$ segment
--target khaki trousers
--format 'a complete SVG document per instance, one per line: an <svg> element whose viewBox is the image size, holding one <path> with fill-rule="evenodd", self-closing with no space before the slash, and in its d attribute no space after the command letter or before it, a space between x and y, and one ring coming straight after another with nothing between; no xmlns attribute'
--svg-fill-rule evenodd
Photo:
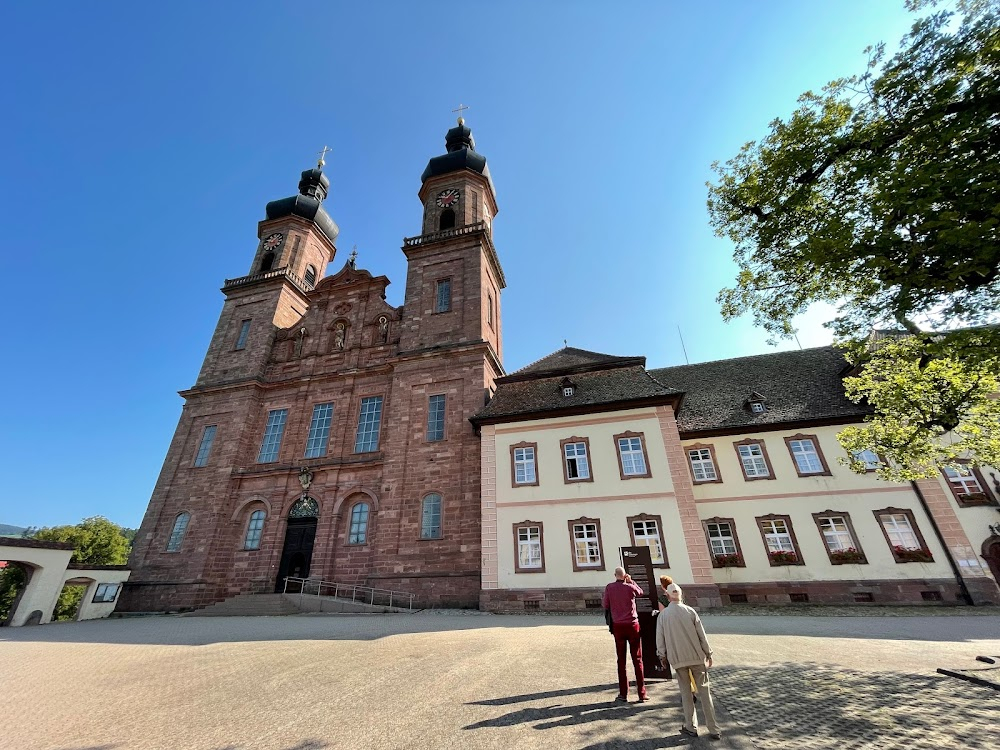
<svg viewBox="0 0 1000 750"><path fill-rule="evenodd" d="M702 709L708 731L713 734L719 731L710 690L708 670L703 666L675 668L681 696L684 719L684 727L696 732L698 724L693 697L692 683L697 687L698 702Z"/></svg>

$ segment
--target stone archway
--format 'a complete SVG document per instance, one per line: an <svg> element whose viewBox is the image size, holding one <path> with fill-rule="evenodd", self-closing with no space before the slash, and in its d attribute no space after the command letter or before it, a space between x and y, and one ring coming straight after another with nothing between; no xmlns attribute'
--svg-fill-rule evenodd
<svg viewBox="0 0 1000 750"><path fill-rule="evenodd" d="M4 569L0 573L0 594L4 599L0 604L0 627L7 626L12 623L22 598L30 583L34 567L21 561L6 561Z"/></svg>
<svg viewBox="0 0 1000 750"><path fill-rule="evenodd" d="M982 557L986 560L990 570L997 581L1000 585L1000 536L992 536L985 541L982 548Z"/></svg>

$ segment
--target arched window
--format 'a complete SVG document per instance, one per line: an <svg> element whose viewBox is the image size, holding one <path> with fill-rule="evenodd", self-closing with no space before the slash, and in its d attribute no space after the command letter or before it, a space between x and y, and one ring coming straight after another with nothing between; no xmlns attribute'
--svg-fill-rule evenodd
<svg viewBox="0 0 1000 750"><path fill-rule="evenodd" d="M175 552L179 550L184 536L190 520L190 514L186 512L182 512L176 518L166 547L166 551L171 552Z"/></svg>
<svg viewBox="0 0 1000 750"><path fill-rule="evenodd" d="M317 273L315 267L309 264L306 269L304 278L306 283L310 286L315 285Z"/></svg>
<svg viewBox="0 0 1000 750"><path fill-rule="evenodd" d="M273 265L275 258L274 253L268 252L262 257L260 268L260 272L262 273L270 271Z"/></svg>
<svg viewBox="0 0 1000 750"><path fill-rule="evenodd" d="M348 544L365 544L367 541L367 533L369 514L369 505L363 502L355 505L352 509L350 519L350 526L348 538Z"/></svg>
<svg viewBox="0 0 1000 750"><path fill-rule="evenodd" d="M443 230L450 229L455 227L456 217L455 213L453 209L447 208L441 214L439 220L439 230Z"/></svg>
<svg viewBox="0 0 1000 750"><path fill-rule="evenodd" d="M257 510L251 514L245 537L244 546L244 550L256 550L260 548L262 533L265 517L265 511L261 510Z"/></svg>
<svg viewBox="0 0 1000 750"><path fill-rule="evenodd" d="M442 499L439 494L434 493L426 496L422 502L421 533L421 539L436 539L441 538L441 515Z"/></svg>

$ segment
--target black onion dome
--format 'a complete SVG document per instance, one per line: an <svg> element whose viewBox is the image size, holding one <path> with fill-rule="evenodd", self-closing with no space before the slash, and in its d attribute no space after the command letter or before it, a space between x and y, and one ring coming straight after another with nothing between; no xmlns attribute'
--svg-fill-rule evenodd
<svg viewBox="0 0 1000 750"><path fill-rule="evenodd" d="M333 244L339 233L339 228L322 206L322 201L328 196L330 183L328 178L318 166L301 173L298 195L269 202L266 206L266 218L270 220L294 215L312 221Z"/></svg>
<svg viewBox="0 0 1000 750"><path fill-rule="evenodd" d="M458 126L451 128L446 135L446 154L431 158L421 177L422 184L433 177L467 169L482 175L492 184L486 160L484 156L475 151L475 142L470 128L460 119Z"/></svg>

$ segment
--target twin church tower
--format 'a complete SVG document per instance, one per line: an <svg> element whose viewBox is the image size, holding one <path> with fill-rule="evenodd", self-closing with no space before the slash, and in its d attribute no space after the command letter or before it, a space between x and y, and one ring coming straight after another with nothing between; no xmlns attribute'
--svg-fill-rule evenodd
<svg viewBox="0 0 1000 750"><path fill-rule="evenodd" d="M268 203L258 229L259 243L248 274L224 283L225 303L195 385L184 392L183 411L135 542L130 564L133 571L117 609L127 611L161 611L203 606L241 593L282 591L285 576L308 577L412 593L420 606L478 606L481 561L480 440L468 418L481 410L503 368L500 299L506 281L490 234L498 204L485 158L476 151L471 132L462 119L446 135L446 153L432 158L421 176L422 230L404 241L407 275L403 306L394 308L384 300L388 279L357 267L353 255L334 274L338 227L323 206L330 184L320 165L302 173L298 195Z"/></svg>

